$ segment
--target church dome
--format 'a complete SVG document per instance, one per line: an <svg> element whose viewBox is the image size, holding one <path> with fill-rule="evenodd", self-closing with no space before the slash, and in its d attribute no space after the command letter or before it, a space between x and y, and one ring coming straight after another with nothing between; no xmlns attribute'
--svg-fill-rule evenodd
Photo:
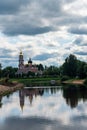
<svg viewBox="0 0 87 130"><path fill-rule="evenodd" d="M28 64L31 63L32 65L32 61L30 57L28 63Z"/></svg>

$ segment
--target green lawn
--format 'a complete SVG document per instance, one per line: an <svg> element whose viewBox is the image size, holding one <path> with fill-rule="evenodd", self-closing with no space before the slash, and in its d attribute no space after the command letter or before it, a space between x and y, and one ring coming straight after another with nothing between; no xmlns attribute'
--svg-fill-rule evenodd
<svg viewBox="0 0 87 130"><path fill-rule="evenodd" d="M31 85L32 84L33 85L38 84L36 85L42 84L46 85L46 84L50 83L51 80L56 80L54 81L59 82L60 79L57 77L58 78L52 77L46 77L48 78L37 77L39 78L35 77L33 78L21 78L13 79L9 79L12 81L16 81L22 83L26 85Z"/></svg>

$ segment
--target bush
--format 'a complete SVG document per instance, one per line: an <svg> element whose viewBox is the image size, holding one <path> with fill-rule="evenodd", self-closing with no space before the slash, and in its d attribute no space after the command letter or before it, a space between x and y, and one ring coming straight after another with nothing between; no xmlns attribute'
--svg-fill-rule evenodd
<svg viewBox="0 0 87 130"><path fill-rule="evenodd" d="M63 76L61 79L61 81L64 81L69 80L69 77L67 76Z"/></svg>
<svg viewBox="0 0 87 130"><path fill-rule="evenodd" d="M87 85L87 77L84 82L85 85Z"/></svg>

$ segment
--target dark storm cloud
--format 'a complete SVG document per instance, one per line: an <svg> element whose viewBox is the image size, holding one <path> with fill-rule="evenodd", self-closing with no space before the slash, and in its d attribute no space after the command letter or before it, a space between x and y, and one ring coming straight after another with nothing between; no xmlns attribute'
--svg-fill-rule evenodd
<svg viewBox="0 0 87 130"><path fill-rule="evenodd" d="M33 35L45 33L50 31L54 31L56 29L52 29L54 28L48 26L40 27L35 27L31 25L22 25L24 26L21 25L19 26L10 27L10 30L8 26L6 27L5 28L3 32L5 34L10 35L8 36L13 36L21 34L26 35Z"/></svg>
<svg viewBox="0 0 87 130"><path fill-rule="evenodd" d="M9 15L5 18L7 19L3 18L2 17L1 24L2 28L2 32L7 35L11 35L11 36L23 34L24 35L33 35L45 33L50 31L54 31L55 29L56 28L52 25L48 25L46 26L42 20L43 19L47 19L49 22L49 18L47 17L54 17L60 15L61 15L62 9L60 8L62 8L61 4L61 0L47 0L49 1L44 0L40 1L41 0L32 0L31 4L30 5L28 4L22 8L21 7L21 11L19 11L19 13L15 15L14 13L12 16L9 16ZM24 14L22 13L27 12L23 15L18 14L20 13ZM23 6L20 1L20 7ZM12 4L11 2L8 3ZM16 5L19 6L19 4ZM28 10L27 8L28 6Z"/></svg>
<svg viewBox="0 0 87 130"><path fill-rule="evenodd" d="M0 14L11 14L15 13L19 11L20 7L25 5L30 1L28 0L0 0Z"/></svg>
<svg viewBox="0 0 87 130"><path fill-rule="evenodd" d="M65 3L71 3L77 0L64 0Z"/></svg>
<svg viewBox="0 0 87 130"><path fill-rule="evenodd" d="M39 7L40 5L41 12L42 14L40 15L48 19L49 18L59 17L59 16L63 15L63 12L65 14L63 10L62 3L63 5L63 1L59 0L42 0L42 2L40 2ZM42 9L41 10L41 8L42 8Z"/></svg>
<svg viewBox="0 0 87 130"><path fill-rule="evenodd" d="M5 16L4 18L0 16L1 18L0 23L2 30L3 33L7 35L11 35L11 36L23 34L26 35L33 35L45 33L51 31L57 30L58 29L57 26L53 25L53 23L51 23L53 18L57 18L65 15L65 13L63 9L63 5L71 1L69 0L63 0L65 1L57 0L41 0L43 1L37 0L24 0L26 1L20 0L2 0L4 1L0 1L0 14L4 14ZM46 26L42 20L42 19L47 20L49 23L50 24ZM6 17L6 14L13 14L11 15L7 15ZM24 15L20 15L21 12Z"/></svg>
<svg viewBox="0 0 87 130"><path fill-rule="evenodd" d="M79 55L83 56L87 55L87 52L84 52L81 51L73 53Z"/></svg>
<svg viewBox="0 0 87 130"><path fill-rule="evenodd" d="M39 34L46 33L50 31L54 31L58 30L60 26L69 26L75 24L80 24L83 22L87 22L87 17L83 18L80 16L69 14L71 12L66 12L63 7L65 4L69 4L75 1L76 0L24 0L26 1L20 0L3 0L1 1L0 2L0 14L2 14L0 17L0 26L3 33L10 36L21 35L19 34L28 35L34 35ZM69 32L72 33L77 33L76 30L69 29ZM78 33L81 33L80 29ZM87 31L83 32L86 33L86 32ZM3 16L4 13L4 18ZM46 23L47 21L47 25Z"/></svg>
<svg viewBox="0 0 87 130"><path fill-rule="evenodd" d="M81 27L79 27L75 26L77 27L72 27L68 30L70 33L82 35L86 35L87 33L87 28Z"/></svg>
<svg viewBox="0 0 87 130"><path fill-rule="evenodd" d="M76 25L76 28L78 24L79 26L84 20L84 24L86 22L83 17L75 15L73 15L67 12L64 12L59 18L59 19L55 21L55 24L58 26L66 26L70 28L75 25ZM67 30L70 31L70 30L71 29Z"/></svg>
<svg viewBox="0 0 87 130"><path fill-rule="evenodd" d="M55 53L49 53L51 54L47 53L43 53L39 55L37 55L32 59L34 60L38 60L42 61L52 58L54 58L59 54Z"/></svg>

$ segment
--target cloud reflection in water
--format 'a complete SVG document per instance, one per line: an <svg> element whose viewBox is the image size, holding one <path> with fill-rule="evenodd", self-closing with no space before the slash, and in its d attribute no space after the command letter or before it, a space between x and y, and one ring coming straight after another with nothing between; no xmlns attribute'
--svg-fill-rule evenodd
<svg viewBox="0 0 87 130"><path fill-rule="evenodd" d="M23 91L21 92L22 95L19 93L15 93L8 98L4 97L2 101L3 104L1 109L0 110L0 117L1 115L0 122L0 130L17 130L21 129L22 130L26 129L26 130L30 128L32 130L55 130L59 129L62 130L70 129L72 130L77 129L86 130L85 126L87 126L86 124L87 120L87 112L86 107L87 109L87 105L86 100L83 105L83 103L81 99L81 94L80 97L79 97L74 95L74 101L76 96L76 102L78 97L78 104L79 105L75 106L72 110L70 106L66 104L66 100L68 99L68 101L72 101L71 95L71 90L66 92L66 91L62 90L62 91L58 89L54 91L51 89L44 90L43 94L41 89L37 89L35 90L31 90ZM78 95L79 92L78 92L74 90L73 92ZM24 109L23 107L21 111L20 105L24 105ZM66 93L69 95L66 98ZM84 114L86 116L83 118ZM81 120L79 118L80 116ZM63 96L62 94L63 92ZM74 125L75 123L75 127ZM86 94L86 91L85 92Z"/></svg>

